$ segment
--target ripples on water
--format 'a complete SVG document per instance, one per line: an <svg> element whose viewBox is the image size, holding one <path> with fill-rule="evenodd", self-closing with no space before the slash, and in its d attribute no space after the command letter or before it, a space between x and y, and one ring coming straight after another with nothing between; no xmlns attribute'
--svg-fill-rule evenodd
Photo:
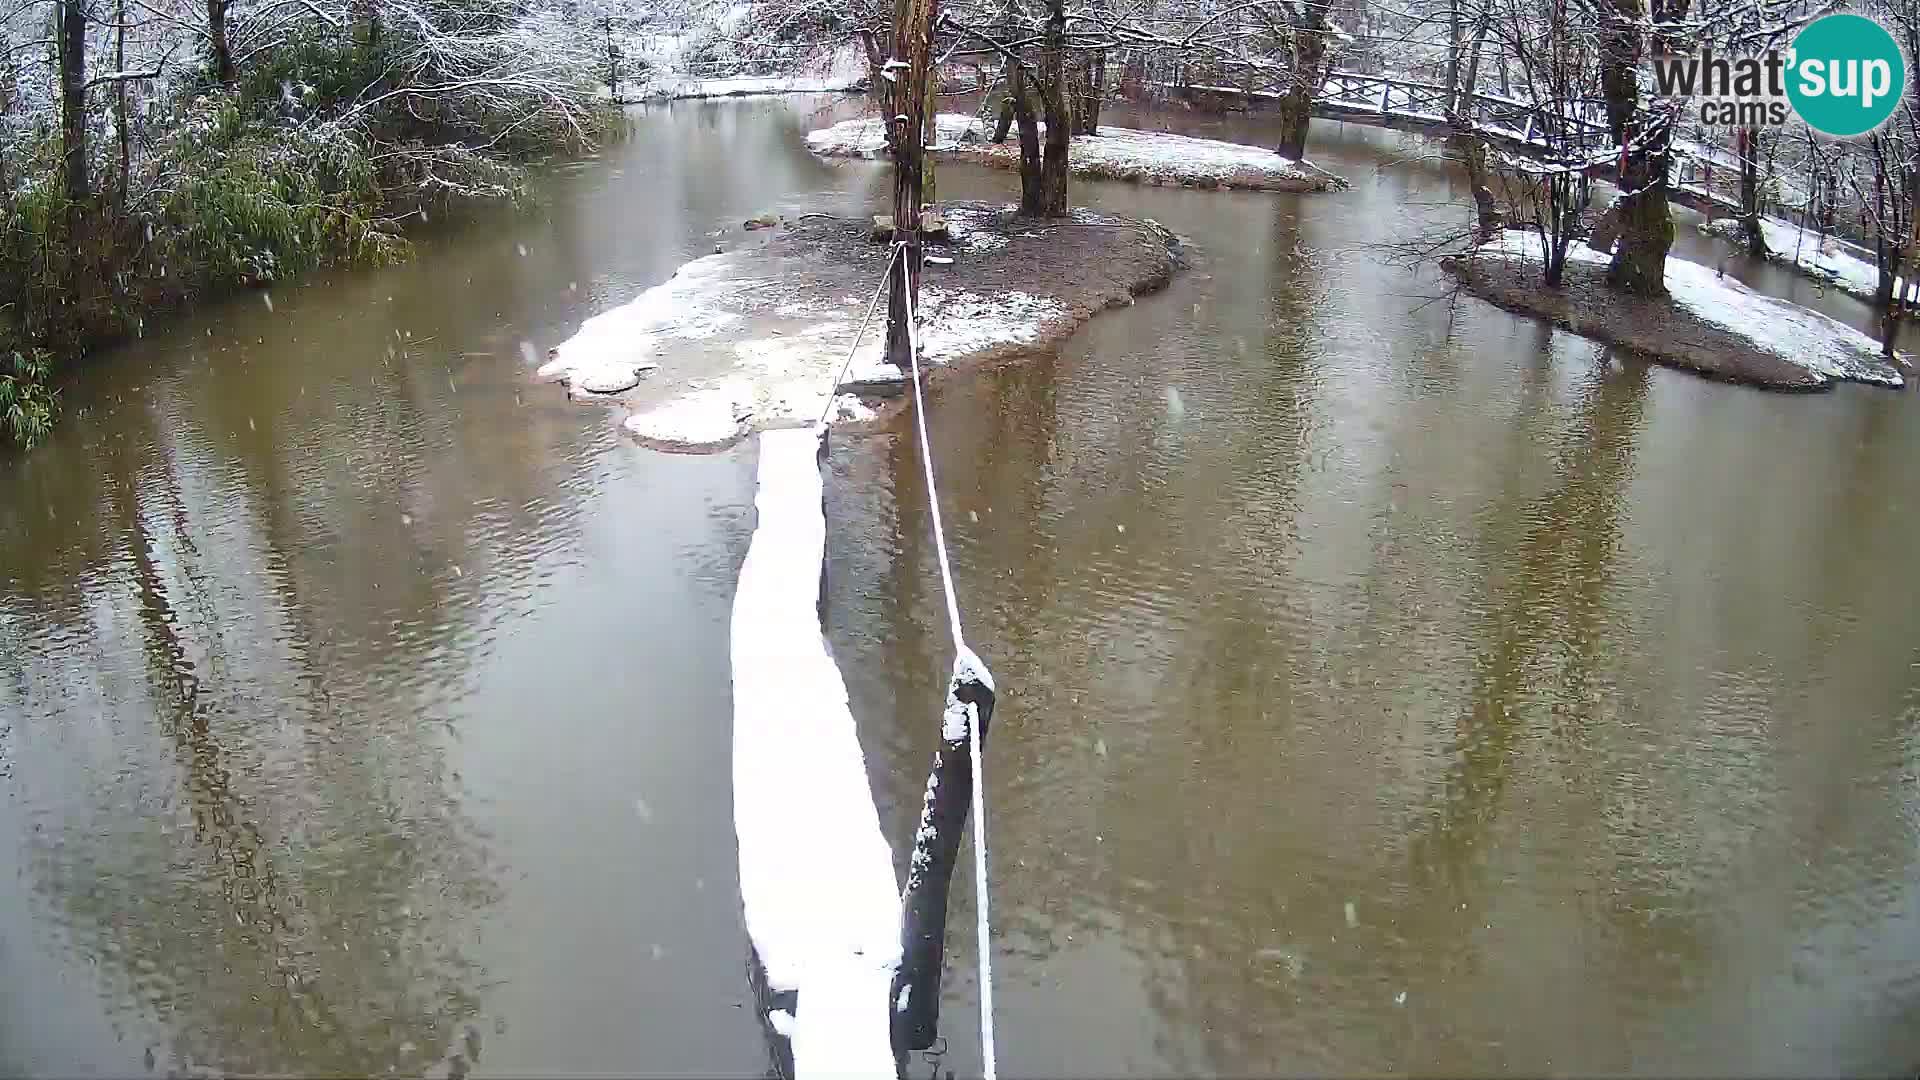
<svg viewBox="0 0 1920 1080"><path fill-rule="evenodd" d="M1920 831L1920 628L1907 579L1919 434L1903 394L1770 397L1618 361L1575 339L1438 291L1364 246L1462 199L1451 178L1396 137L1325 130L1315 153L1356 180L1354 192L1315 199L1076 185L1105 210L1152 215L1192 239L1197 263L1165 293L1103 317L1059 355L941 386L934 431L968 630L1004 687L990 758L1002 1064L1009 1073L1886 1071L1920 1061L1920 903L1912 854ZM751 447L707 459L653 455L619 441L605 415L527 382L524 359L765 210L859 209L886 198L878 166L819 164L798 147L808 108L761 101L649 111L636 140L558 178L535 210L424 238L419 260L214 307L91 371L53 443L0 472L0 822L18 887L0 891L0 1071L488 1072L764 1069L743 968L729 798L726 612L751 520ZM831 621L890 835L904 860L948 661L916 448L904 435L837 439L829 464ZM955 935L946 1011L947 1067L974 1070L972 937ZM946 167L939 183L954 198L1005 193L1008 175ZM963 874L953 918L973 919Z"/></svg>
<svg viewBox="0 0 1920 1080"><path fill-rule="evenodd" d="M1760 395L1645 366L1469 301L1447 303L1438 281L1389 268L1369 247L1460 194L1433 164L1401 161L1368 178L1373 135L1320 152L1362 183L1352 195L1298 200L1101 187L1102 208L1151 215L1193 239L1200 260L1164 294L1104 317L1054 359L943 389L933 430L970 639L1003 686L990 769L1002 1067L1051 1074L1899 1069L1920 1057L1920 889L1916 889L1912 736L1920 676L1901 538L1913 524L1913 486L1894 471L1920 437L1904 396L1847 389L1819 400ZM892 836L909 835L946 662L916 448L902 436L880 449L840 455L835 626ZM969 939L946 1008L950 1066L977 1069Z"/></svg>

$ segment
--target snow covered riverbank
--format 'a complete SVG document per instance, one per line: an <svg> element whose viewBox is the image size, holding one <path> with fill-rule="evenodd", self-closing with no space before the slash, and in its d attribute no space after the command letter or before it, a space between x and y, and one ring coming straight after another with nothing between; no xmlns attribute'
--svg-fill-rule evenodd
<svg viewBox="0 0 1920 1080"><path fill-rule="evenodd" d="M1822 237L1818 232L1775 217L1761 216L1760 222L1769 260L1788 264L1807 276L1828 282L1843 292L1864 300L1872 300L1876 294L1880 273L1872 261L1857 254L1861 249L1830 236ZM1743 234L1738 218L1721 218L1698 226L1703 233L1743 242Z"/></svg>
<svg viewBox="0 0 1920 1080"><path fill-rule="evenodd" d="M1326 191L1347 187L1345 179L1304 162L1288 159L1262 147L1104 125L1097 135L1077 135L1070 141L1069 168L1074 175L1165 185L1284 191ZM944 113L937 116L938 157L963 159L1002 168L1018 168L1019 150L1016 134L1000 145L988 141L989 132L971 115ZM879 118L858 118L808 133L807 146L821 156L875 158L884 154L884 132Z"/></svg>
<svg viewBox="0 0 1920 1080"><path fill-rule="evenodd" d="M1635 300L1607 288L1603 280L1609 256L1577 242L1569 251L1562 289L1550 291L1541 284L1542 243L1533 231L1509 230L1464 257L1450 258L1443 263L1471 292L1507 308L1541 316L1593 339L1634 349L1664 363L1739 382L1775 389L1821 390L1840 380L1894 387L1904 385L1901 373L1881 356L1878 341L1825 315L1760 294L1699 264L1669 256L1666 267L1667 300Z"/></svg>
<svg viewBox="0 0 1920 1080"><path fill-rule="evenodd" d="M741 233L734 249L694 260L632 301L589 319L538 367L537 377L562 382L575 399L608 401L628 408L624 427L643 443L666 450L699 451L723 448L751 431L803 426L830 412L831 423L859 423L876 419L877 394L900 382L900 372L880 360L884 310L876 315L841 382L835 380L886 265L890 248L870 242L870 222L809 215L769 229ZM940 250L953 265L927 265L920 308L923 355L931 364L948 367L1042 349L1061 341L1096 312L1163 285L1179 262L1178 243L1156 224L1082 210L1063 220L1046 222L1015 216L1010 209L965 202L944 208L955 241Z"/></svg>

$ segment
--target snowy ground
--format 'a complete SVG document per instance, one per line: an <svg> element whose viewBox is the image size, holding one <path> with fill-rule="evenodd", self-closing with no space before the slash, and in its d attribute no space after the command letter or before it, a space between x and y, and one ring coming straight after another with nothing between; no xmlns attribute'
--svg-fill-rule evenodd
<svg viewBox="0 0 1920 1080"><path fill-rule="evenodd" d="M868 73L865 59L853 45L835 51L823 61L805 66L795 73L773 76L748 76L721 78L706 78L674 71L670 65L654 81L648 96L676 98L712 98L804 93L832 93L852 91L865 85Z"/></svg>
<svg viewBox="0 0 1920 1080"><path fill-rule="evenodd" d="M1791 264L1802 273L1831 283L1844 292L1862 299L1874 299L1880 272L1871 260L1861 257L1859 248L1830 236L1823 237L1816 231L1772 216L1762 216L1760 222L1770 260ZM1739 241L1742 235L1738 219L1723 218L1699 226L1702 232Z"/></svg>
<svg viewBox="0 0 1920 1080"><path fill-rule="evenodd" d="M630 408L624 427L648 446L697 452L725 447L751 431L803 426L818 422L855 423L875 418L873 406L856 395L897 387L902 375L881 359L884 310L878 311L841 377L863 315L879 284L889 248L869 242L867 222L813 217L742 236L741 247L688 262L669 280L584 323L576 334L554 347L536 377L563 382L574 398L608 400ZM956 241L943 250L955 264L926 267L919 310L923 360L935 367L1031 351L1063 338L1094 312L1165 280L1176 260L1172 238L1157 227L1080 210L1075 217L1122 227L1045 231L996 208L960 203L944 210Z"/></svg>
<svg viewBox="0 0 1920 1080"><path fill-rule="evenodd" d="M1262 147L1104 125L1098 135L1073 137L1069 154L1070 171L1081 175L1159 184L1264 190L1323 191L1347 186L1343 179L1306 163L1288 159ZM973 116L944 113L937 117L938 154L1014 169L1020 160L1016 135L1002 145L986 141L990 133ZM808 134L808 148L823 156L878 157L884 153L884 130L878 117L848 120Z"/></svg>
<svg viewBox="0 0 1920 1080"><path fill-rule="evenodd" d="M1509 230L1474 251L1473 259L1452 264L1482 296L1546 316L1596 339L1634 348L1667 362L1728 378L1779 388L1818 389L1843 379L1887 386L1902 386L1902 376L1880 356L1880 344L1868 335L1816 312L1761 294L1700 264L1669 257L1665 273L1671 301L1634 301L1617 295L1600 282L1609 257L1578 242L1569 250L1566 281L1557 293L1540 285L1537 266L1544 258L1540 238L1531 231ZM1482 274L1506 262L1507 274Z"/></svg>
<svg viewBox="0 0 1920 1080"><path fill-rule="evenodd" d="M648 74L621 86L626 99L711 98L803 93L845 92L863 86L868 74L865 57L851 41L818 60L801 64L797 70L777 75L745 75L736 73L759 65L739 60L727 38L736 31L749 11L745 4L731 5L714 23L685 31L641 32L628 35L621 40L622 54L635 58Z"/></svg>

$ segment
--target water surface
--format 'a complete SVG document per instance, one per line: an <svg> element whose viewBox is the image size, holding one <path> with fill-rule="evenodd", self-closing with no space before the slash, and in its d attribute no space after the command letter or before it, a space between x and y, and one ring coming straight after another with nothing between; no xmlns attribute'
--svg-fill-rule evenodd
<svg viewBox="0 0 1920 1080"><path fill-rule="evenodd" d="M1850 387L1816 397L1765 395L1647 366L1446 291L1371 245L1465 213L1461 183L1410 138L1326 125L1313 155L1355 181L1350 193L1302 197L1075 184L1076 199L1160 220L1191 240L1196 262L1166 292L1102 317L1057 355L942 385L932 430L968 633L1004 689L988 763L1000 1068L1010 1074L1888 1072L1920 1064L1920 611L1909 576L1920 440L1908 395ZM634 138L546 180L533 207L435 227L403 267L323 276L200 310L86 371L51 444L0 469L0 833L16 885L0 892L0 1071L73 1076L203 1068L253 1072L643 1072L760 1073L768 1060L748 989L731 828L727 611L751 524L753 445L709 457L654 454L621 440L607 413L530 382L528 358L770 210L860 212L887 199L879 165L815 161L799 136L858 103L804 100L680 104L636 113ZM850 685L887 834L904 860L950 659L917 450L904 424L876 438L837 437L830 464L830 633ZM957 878L944 1066L978 1071L970 874ZM1780 271L1730 261L1729 272L1866 326L1862 308ZM944 166L943 195L1008 198L1011 174ZM1144 120L1260 140L1261 118ZM1719 252L1682 229L1684 252Z"/></svg>

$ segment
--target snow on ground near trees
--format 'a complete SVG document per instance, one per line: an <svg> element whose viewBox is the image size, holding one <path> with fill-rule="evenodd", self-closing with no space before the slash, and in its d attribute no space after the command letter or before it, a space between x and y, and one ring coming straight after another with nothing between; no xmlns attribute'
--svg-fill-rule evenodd
<svg viewBox="0 0 1920 1080"><path fill-rule="evenodd" d="M1848 379L1898 386L1903 384L1898 375L1861 361L1878 357L1881 344L1870 336L1817 312L1756 292L1744 284L1700 264L1669 256L1666 261L1665 282L1675 304L1701 319L1752 343L1755 348L1797 365L1825 380ZM1508 230L1475 250L1475 255L1544 261L1544 242L1537 233L1526 230ZM1604 266L1610 262L1610 256L1576 241L1568 250L1568 260Z"/></svg>
<svg viewBox="0 0 1920 1080"><path fill-rule="evenodd" d="M891 853L878 819L844 682L824 639L817 607L825 540L818 428L765 432L760 440L755 531L741 570L731 616L734 808L744 922L773 992L796 991L795 1011L774 1010L767 1021L791 1037L796 1075L804 1077L859 1076L888 1080L894 1076L888 1003L892 977L901 957L899 892Z"/></svg>
<svg viewBox="0 0 1920 1080"><path fill-rule="evenodd" d="M1090 176L1152 183L1271 190L1323 190L1345 186L1345 180L1305 163L1285 158L1266 148L1167 133L1102 125L1097 136L1077 135L1070 141L1069 164L1072 172ZM986 141L990 132L973 116L945 113L937 116L938 153L1006 167L1017 166L1019 152L1016 135L1001 145ZM880 157L885 151L884 129L878 117L847 120L807 134L808 148L823 156Z"/></svg>
<svg viewBox="0 0 1920 1080"><path fill-rule="evenodd" d="M798 71L781 75L712 77L715 69L741 68L726 37L747 13L746 5L733 5L718 24L689 33L639 33L627 36L622 46L623 54L637 58L641 66L633 81L636 88L647 98L706 98L803 93L846 92L862 84L868 73L865 57L852 43L834 50L823 59L801 64ZM693 54L715 57L703 62L690 58Z"/></svg>
<svg viewBox="0 0 1920 1080"><path fill-rule="evenodd" d="M787 290L782 260L757 257L751 248L694 259L668 280L623 305L587 320L576 334L556 347L536 375L564 382L577 398L634 391L639 397L625 427L644 442L677 450L725 446L749 431L816 423L839 386L899 382L899 370L881 361L884 309L868 325L843 383L835 384L878 280L860 283L866 293ZM922 360L937 365L1002 347L1039 343L1068 309L1056 299L1015 291L988 295L937 280L949 271L929 267L920 302ZM859 421L873 415L856 397L839 392L830 421ZM964 245L967 217L963 211L951 216Z"/></svg>
<svg viewBox="0 0 1920 1080"><path fill-rule="evenodd" d="M1880 272L1872 262L1852 254L1852 246L1830 236L1822 238L1818 232L1775 217L1761 216L1760 222L1769 260L1792 264L1809 276L1829 281L1842 291L1858 298L1872 300L1876 294ZM1723 218L1710 223L1701 223L1700 230L1708 234L1738 240L1743 236L1739 222L1736 218Z"/></svg>

